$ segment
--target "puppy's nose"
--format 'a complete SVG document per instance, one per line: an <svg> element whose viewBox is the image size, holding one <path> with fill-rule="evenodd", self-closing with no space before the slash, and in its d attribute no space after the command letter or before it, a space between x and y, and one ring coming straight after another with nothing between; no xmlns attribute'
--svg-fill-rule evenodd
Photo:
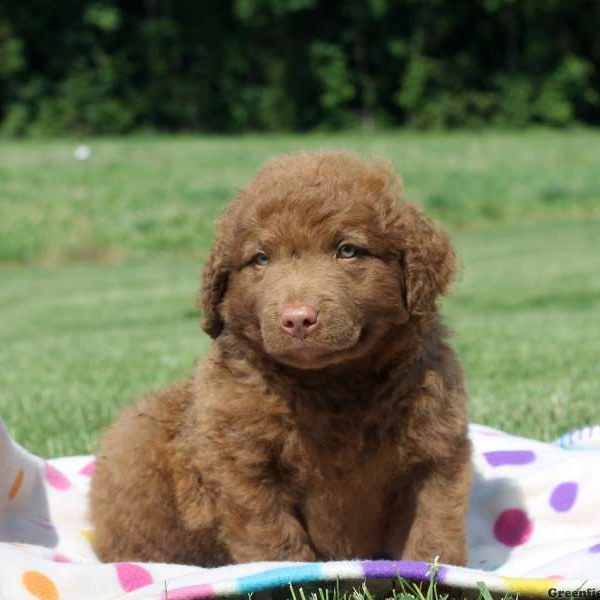
<svg viewBox="0 0 600 600"><path fill-rule="evenodd" d="M310 335L317 325L317 311L312 305L305 304L284 306L281 313L280 325L285 332L290 335L297 338L304 339Z"/></svg>

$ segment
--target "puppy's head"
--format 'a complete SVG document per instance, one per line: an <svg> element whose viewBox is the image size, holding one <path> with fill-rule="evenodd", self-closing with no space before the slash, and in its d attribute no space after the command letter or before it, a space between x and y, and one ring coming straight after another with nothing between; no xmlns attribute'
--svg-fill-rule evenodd
<svg viewBox="0 0 600 600"><path fill-rule="evenodd" d="M421 319L434 311L436 297L445 291L455 271L455 258L448 236L414 206L400 202L401 185L385 162L366 163L347 153L328 152L293 154L269 161L227 209L220 224L216 242L204 270L201 298L205 331L215 338L226 328L278 362L302 369L316 369L360 358L374 348L392 328L412 319Z"/></svg>

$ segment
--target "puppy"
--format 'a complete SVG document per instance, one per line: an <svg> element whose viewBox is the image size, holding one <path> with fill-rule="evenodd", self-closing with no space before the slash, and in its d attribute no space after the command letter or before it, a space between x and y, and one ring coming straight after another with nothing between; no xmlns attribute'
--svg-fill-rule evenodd
<svg viewBox="0 0 600 600"><path fill-rule="evenodd" d="M366 163L345 152L291 154L269 161L224 212L214 247L204 269L200 299L205 331L215 340L207 355L188 379L146 397L125 412L103 436L90 494L96 553L104 561L163 561L210 566L251 561L281 560L304 561L386 557L430 561L438 555L443 563L466 564L465 515L470 487L470 446L467 436L466 398L460 364L446 341L447 334L436 309L435 299L446 290L455 272L455 255L447 235L413 206L401 201L401 185L384 162Z"/></svg>

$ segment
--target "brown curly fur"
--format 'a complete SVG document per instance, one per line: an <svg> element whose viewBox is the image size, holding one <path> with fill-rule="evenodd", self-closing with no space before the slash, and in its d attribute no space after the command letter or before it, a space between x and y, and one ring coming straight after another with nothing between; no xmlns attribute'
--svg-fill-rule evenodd
<svg viewBox="0 0 600 600"><path fill-rule="evenodd" d="M104 561L142 560L215 565L243 561L371 558L385 557L466 564L465 518L470 483L470 447L467 437L466 399L459 361L444 340L447 334L436 311L435 298L446 290L455 271L455 258L448 236L415 207L400 201L401 185L384 162L366 163L344 152L290 154L268 162L227 209L204 271L201 296L205 329L216 341L189 379L143 399L130 409L104 434L90 497L97 555ZM319 324L313 335L301 341L285 334L278 325L281 305L292 302L312 303L319 310ZM352 259L336 258L336 247L342 241L360 246L365 252ZM269 264L260 267L251 260L259 249L269 254Z"/></svg>

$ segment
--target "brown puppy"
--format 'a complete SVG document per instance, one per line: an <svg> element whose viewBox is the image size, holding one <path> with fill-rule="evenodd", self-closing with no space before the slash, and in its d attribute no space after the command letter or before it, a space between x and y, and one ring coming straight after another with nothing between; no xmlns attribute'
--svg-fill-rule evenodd
<svg viewBox="0 0 600 600"><path fill-rule="evenodd" d="M466 399L459 362L444 340L447 334L436 311L435 298L445 291L455 271L455 257L448 237L414 206L399 202L400 184L384 163L365 163L347 153L298 153L269 161L225 213L203 276L201 299L205 329L215 340L208 354L189 379L143 399L127 411L103 437L90 497L96 552L103 561L143 560L188 563L209 566L243 561L343 559L382 557L430 561L439 554L441 562L466 564L465 517L470 485L470 447L467 437Z"/></svg>

